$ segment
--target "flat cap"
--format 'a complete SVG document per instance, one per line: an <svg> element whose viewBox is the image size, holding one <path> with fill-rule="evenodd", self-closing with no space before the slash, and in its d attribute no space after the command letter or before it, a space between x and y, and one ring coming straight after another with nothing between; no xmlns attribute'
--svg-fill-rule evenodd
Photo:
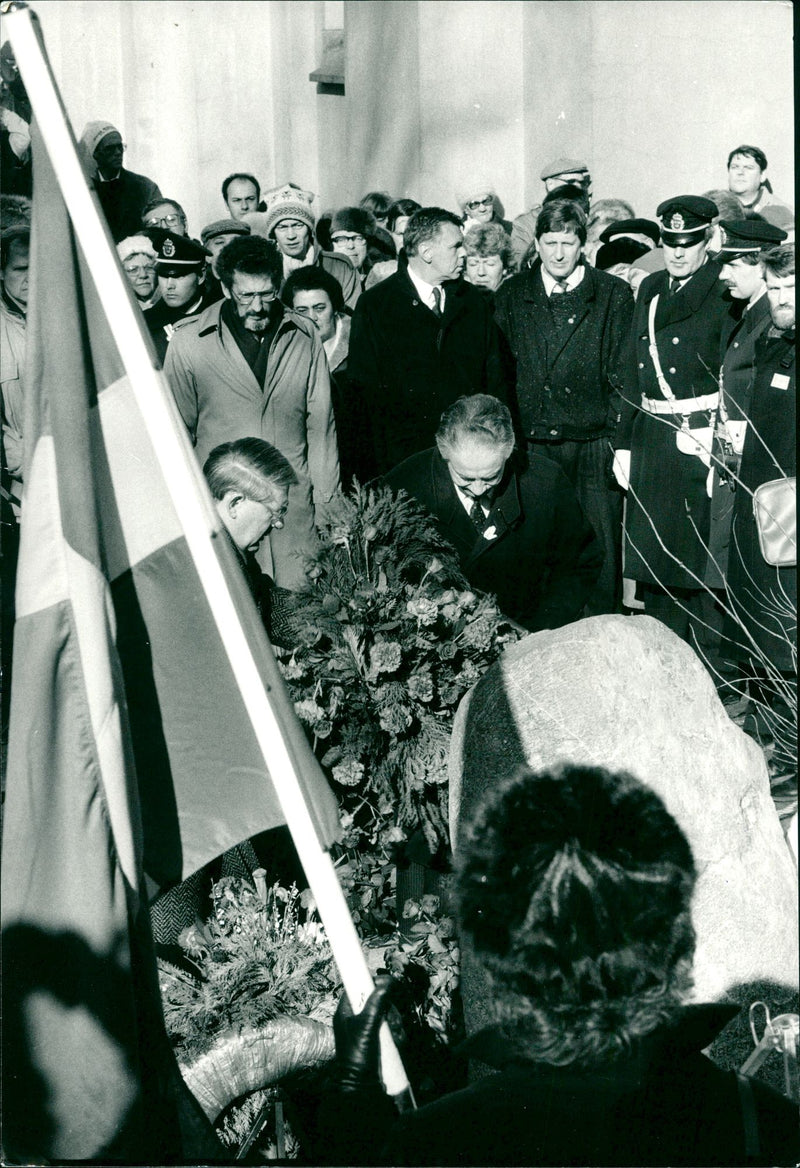
<svg viewBox="0 0 800 1168"><path fill-rule="evenodd" d="M669 236L668 242L677 243L682 241L689 244L698 242L703 231L709 227L719 212L716 204L703 196L681 195L664 201L656 208L661 228L662 237Z"/></svg>
<svg viewBox="0 0 800 1168"><path fill-rule="evenodd" d="M203 245L207 245L208 241L222 235L251 235L251 229L249 224L229 218L215 221L207 225L202 229L200 238Z"/></svg>
<svg viewBox="0 0 800 1168"><path fill-rule="evenodd" d="M659 226L655 221L643 218L633 218L611 222L598 237L602 243L608 243L617 238L625 238L634 235L643 235L652 240L653 244L658 245L660 233Z"/></svg>
<svg viewBox="0 0 800 1168"><path fill-rule="evenodd" d="M589 169L585 162L565 157L560 157L544 166L540 174L540 179L544 181L562 174L567 174L584 172L588 173Z"/></svg>
<svg viewBox="0 0 800 1168"><path fill-rule="evenodd" d="M786 232L766 221L754 219L728 220L719 222L723 233L723 241L719 251L719 258L724 260L747 254L757 254L762 250L783 242L788 237Z"/></svg>

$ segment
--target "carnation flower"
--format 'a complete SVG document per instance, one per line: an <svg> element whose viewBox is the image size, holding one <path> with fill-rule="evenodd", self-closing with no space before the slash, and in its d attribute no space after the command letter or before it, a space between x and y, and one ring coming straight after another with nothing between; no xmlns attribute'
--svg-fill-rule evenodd
<svg viewBox="0 0 800 1168"><path fill-rule="evenodd" d="M434 624L438 615L438 606L435 601L425 597L419 597L407 602L406 607L409 614L417 619L419 623L426 626Z"/></svg>
<svg viewBox="0 0 800 1168"><path fill-rule="evenodd" d="M412 721L412 716L406 707L400 704L394 704L380 709L379 718L380 727L388 733L396 735L400 734L410 726Z"/></svg>
<svg viewBox="0 0 800 1168"><path fill-rule="evenodd" d="M299 680L304 675L305 671L304 667L293 657L289 660L281 663L281 669L284 677L288 680Z"/></svg>
<svg viewBox="0 0 800 1168"><path fill-rule="evenodd" d="M300 720L313 727L319 721L325 717L325 711L317 702L312 699L304 699L294 703L295 710Z"/></svg>
<svg viewBox="0 0 800 1168"><path fill-rule="evenodd" d="M391 673L396 671L402 663L402 652L400 644L394 641L390 642L379 640L373 645L370 655L371 673L373 677L377 677L379 673Z"/></svg>
<svg viewBox="0 0 800 1168"><path fill-rule="evenodd" d="M434 694L433 682L430 674L423 672L419 672L411 675L409 679L407 688L409 696L417 700L424 702L429 702L433 700Z"/></svg>
<svg viewBox="0 0 800 1168"><path fill-rule="evenodd" d="M333 767L332 772L333 779L338 783L344 786L357 786L362 780L364 773L364 764L352 759Z"/></svg>

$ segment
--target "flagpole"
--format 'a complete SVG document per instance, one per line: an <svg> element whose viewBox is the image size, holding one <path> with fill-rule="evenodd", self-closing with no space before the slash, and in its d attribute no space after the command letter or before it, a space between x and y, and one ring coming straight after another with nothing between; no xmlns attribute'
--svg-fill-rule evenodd
<svg viewBox="0 0 800 1168"><path fill-rule="evenodd" d="M79 242L107 316L107 320L183 531L256 737L307 878L352 1007L358 1013L375 986L330 855L321 846L288 749L212 543L221 526L176 405L162 372L155 369L117 257L87 184L61 98L36 31L32 11L18 3L4 8L8 34L38 125ZM410 1084L386 1023L381 1028L382 1077L388 1094L410 1096Z"/></svg>

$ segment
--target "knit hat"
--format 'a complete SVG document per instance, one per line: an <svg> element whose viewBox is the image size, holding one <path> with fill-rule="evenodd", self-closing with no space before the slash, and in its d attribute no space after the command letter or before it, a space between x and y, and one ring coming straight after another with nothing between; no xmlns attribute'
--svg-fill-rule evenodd
<svg viewBox="0 0 800 1168"><path fill-rule="evenodd" d="M142 235L134 235L127 238L118 243L116 248L120 261L123 263L132 256L141 254L145 255L154 262L157 257L157 253L152 241L148 236Z"/></svg>
<svg viewBox="0 0 800 1168"><path fill-rule="evenodd" d="M200 236L202 244L206 246L210 240L222 235L251 235L251 229L249 224L233 219L227 218L211 222L203 228Z"/></svg>
<svg viewBox="0 0 800 1168"><path fill-rule="evenodd" d="M270 238L276 225L283 219L295 219L307 225L313 233L315 220L311 205L315 196L312 192L301 190L288 184L267 194L264 216L263 233Z"/></svg>
<svg viewBox="0 0 800 1168"><path fill-rule="evenodd" d="M329 231L331 237L338 232L348 232L362 235L366 239L372 237L376 233L377 224L373 214L366 208L349 206L341 208L334 213L331 220Z"/></svg>
<svg viewBox="0 0 800 1168"><path fill-rule="evenodd" d="M598 250L595 257L595 267L599 270L606 271L618 264L630 264L642 255L647 253L651 250L648 246L630 238L620 237L609 243L603 244Z"/></svg>
<svg viewBox="0 0 800 1168"><path fill-rule="evenodd" d="M119 130L112 124L106 121L92 121L87 123L81 137L81 143L90 157L94 156L95 151L105 137L113 133L119 133Z"/></svg>
<svg viewBox="0 0 800 1168"><path fill-rule="evenodd" d="M476 199L489 195L496 196L495 185L484 176L478 175L477 178L472 178L460 183L456 191L456 199L462 211L466 210L466 204Z"/></svg>

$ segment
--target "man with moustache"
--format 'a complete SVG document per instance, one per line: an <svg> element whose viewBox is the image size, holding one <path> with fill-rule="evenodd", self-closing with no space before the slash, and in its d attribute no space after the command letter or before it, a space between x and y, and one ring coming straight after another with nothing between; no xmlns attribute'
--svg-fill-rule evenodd
<svg viewBox="0 0 800 1168"><path fill-rule="evenodd" d="M217 257L217 271L225 297L177 330L168 348L165 372L201 463L218 444L249 436L262 438L281 451L293 467L299 481L290 487L285 530L273 530L259 550L259 562L281 588L298 589L305 584L303 558L316 541L315 523L339 486L339 464L327 365L317 329L312 322L285 307L277 298L283 276L281 256L275 244L256 235L233 239Z"/></svg>
<svg viewBox="0 0 800 1168"><path fill-rule="evenodd" d="M704 628L707 591L703 588L709 534L711 449L719 402L718 382L721 340L729 310L717 266L706 253L717 206L707 198L685 195L663 201L658 208L666 271L653 273L642 282L636 305L621 394L623 401L615 442L615 475L628 494L625 525L624 575L640 583L646 613L660 620L689 642Z"/></svg>
<svg viewBox="0 0 800 1168"><path fill-rule="evenodd" d="M432 446L442 412L460 396L483 392L505 400L507 396L499 330L493 318L491 305L481 290L462 280L465 258L460 219L442 208L422 208L411 217L404 233L404 251L397 272L361 295L353 316L347 369L356 399L361 405L371 433L368 455L361 469L361 479L386 472L411 455Z"/></svg>

